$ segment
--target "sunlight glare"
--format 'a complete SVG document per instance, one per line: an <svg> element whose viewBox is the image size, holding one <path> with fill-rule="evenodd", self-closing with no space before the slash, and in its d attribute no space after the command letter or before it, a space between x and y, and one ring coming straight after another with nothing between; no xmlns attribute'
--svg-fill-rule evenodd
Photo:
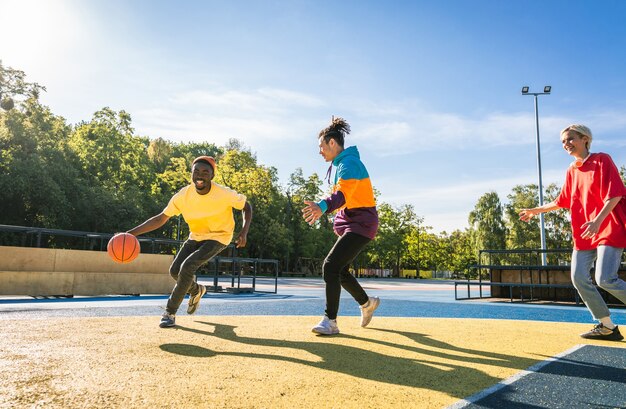
<svg viewBox="0 0 626 409"><path fill-rule="evenodd" d="M40 70L46 66L50 67L54 61L64 57L68 50L75 48L79 42L84 40L84 23L73 2L64 0L52 1L22 0L0 0L0 54L4 64L21 69L36 68Z"/></svg>

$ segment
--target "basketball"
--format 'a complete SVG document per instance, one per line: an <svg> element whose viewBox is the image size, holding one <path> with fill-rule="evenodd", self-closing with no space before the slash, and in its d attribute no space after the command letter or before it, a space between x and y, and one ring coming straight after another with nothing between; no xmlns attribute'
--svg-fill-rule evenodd
<svg viewBox="0 0 626 409"><path fill-rule="evenodd" d="M128 263L134 260L140 254L140 245L138 240L134 235L127 233L120 233L113 236L108 242L107 249L108 254L115 262L122 263Z"/></svg>

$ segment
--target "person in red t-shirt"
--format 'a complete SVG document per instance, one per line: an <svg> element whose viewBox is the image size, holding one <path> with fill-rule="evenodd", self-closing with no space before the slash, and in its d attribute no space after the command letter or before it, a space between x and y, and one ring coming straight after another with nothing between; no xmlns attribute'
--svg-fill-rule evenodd
<svg viewBox="0 0 626 409"><path fill-rule="evenodd" d="M626 189L616 166L609 155L604 153L590 153L589 149L592 141L592 134L589 128L583 125L573 124L561 131L561 141L564 148L575 160L567 171L565 182L558 197L552 202L530 209L522 209L519 214L521 220L528 221L537 214L561 208L570 209L574 247L572 255L571 268L572 282L595 320L600 321L591 331L581 334L582 338L612 340L618 341L623 339L618 327L611 321L609 309L592 281L590 271L596 259L595 280L598 285L626 304L626 282L619 278L617 272L620 266L622 253L626 243Z"/></svg>

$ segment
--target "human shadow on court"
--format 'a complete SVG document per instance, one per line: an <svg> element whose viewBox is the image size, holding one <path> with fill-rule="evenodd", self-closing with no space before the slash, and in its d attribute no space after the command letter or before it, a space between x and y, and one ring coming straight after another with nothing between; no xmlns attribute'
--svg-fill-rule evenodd
<svg viewBox="0 0 626 409"><path fill-rule="evenodd" d="M597 380L607 382L613 382L626 385L626 349L622 348L597 346L598 345L586 345L577 350L559 358L541 368L539 372L547 374ZM625 386L617 385L626 392Z"/></svg>
<svg viewBox="0 0 626 409"><path fill-rule="evenodd" d="M519 357L487 351L463 348L444 342L438 340L426 334L395 330L376 328L368 328L369 330L401 335L420 345L443 350L439 351L401 344L396 344L376 339L353 337L382 345L393 347L413 352L426 354L440 358L447 359L455 359L480 364L485 364L510 368L525 369L537 362L537 360ZM455 352L464 355L454 355Z"/></svg>
<svg viewBox="0 0 626 409"><path fill-rule="evenodd" d="M569 376L606 381L626 383L626 369L617 368L621 366L613 361L626 362L626 349L615 348L611 350L614 355L609 355L604 358L606 362L613 362L613 366L570 359L563 357L541 368L541 373L551 373L555 375L561 375L565 373ZM495 353L461 348L438 340L424 334L395 330L375 328L370 328L370 330L402 335L420 344L452 352L469 353L475 355L488 357L500 361L500 363L494 362L490 365L512 367L507 360L511 356ZM402 349L424 353L430 352L434 356L450 359L456 358L448 352L441 353L428 350L423 350L405 345L392 345ZM535 364L536 360L517 358L521 365L517 369L526 369ZM475 357L462 357L465 362L483 363L481 358ZM370 342L386 345L390 343L375 339L370 339ZM546 359L553 357L539 354L537 355Z"/></svg>
<svg viewBox="0 0 626 409"><path fill-rule="evenodd" d="M619 348L611 348L615 351L587 351L588 345L553 361L511 384L504 387L476 401L474 406L469 407L497 409L502 408L513 409L542 408L624 408L626 404L626 355L626 350L619 351ZM622 357L613 356L611 352L621 353ZM573 355L578 359L569 359Z"/></svg>
<svg viewBox="0 0 626 409"><path fill-rule="evenodd" d="M213 331L177 326L181 330L242 344L263 347L270 347L305 351L320 358L319 362L278 354L224 351L217 352L203 346L184 344L164 344L159 347L167 352L185 356L210 358L218 355L273 360L299 364L370 380L396 385L438 390L456 398L466 397L469 383L472 390L479 390L492 385L500 380L466 364L461 364L466 362L522 369L527 367L536 361L510 356L460 348L438 341L438 348L447 348L459 354L440 352L427 349L349 335L340 334L335 336L327 342L313 341L292 341L288 340L240 336L235 332L236 326L200 321L195 322L214 327ZM347 338L361 342L376 343L384 346L434 357L455 360L460 364L416 358L401 357L357 347L338 344L331 341L337 338ZM412 339L418 343L429 338L421 334L414 334Z"/></svg>

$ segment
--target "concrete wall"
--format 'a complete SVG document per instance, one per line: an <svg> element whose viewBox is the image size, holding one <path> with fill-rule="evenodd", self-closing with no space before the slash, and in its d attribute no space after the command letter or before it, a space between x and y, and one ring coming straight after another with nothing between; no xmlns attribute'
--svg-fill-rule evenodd
<svg viewBox="0 0 626 409"><path fill-rule="evenodd" d="M173 259L173 255L140 254L132 263L122 264L113 262L106 252L93 251L37 248L0 246L0 295L96 295L119 294L169 294L175 284L169 273L169 267Z"/></svg>

